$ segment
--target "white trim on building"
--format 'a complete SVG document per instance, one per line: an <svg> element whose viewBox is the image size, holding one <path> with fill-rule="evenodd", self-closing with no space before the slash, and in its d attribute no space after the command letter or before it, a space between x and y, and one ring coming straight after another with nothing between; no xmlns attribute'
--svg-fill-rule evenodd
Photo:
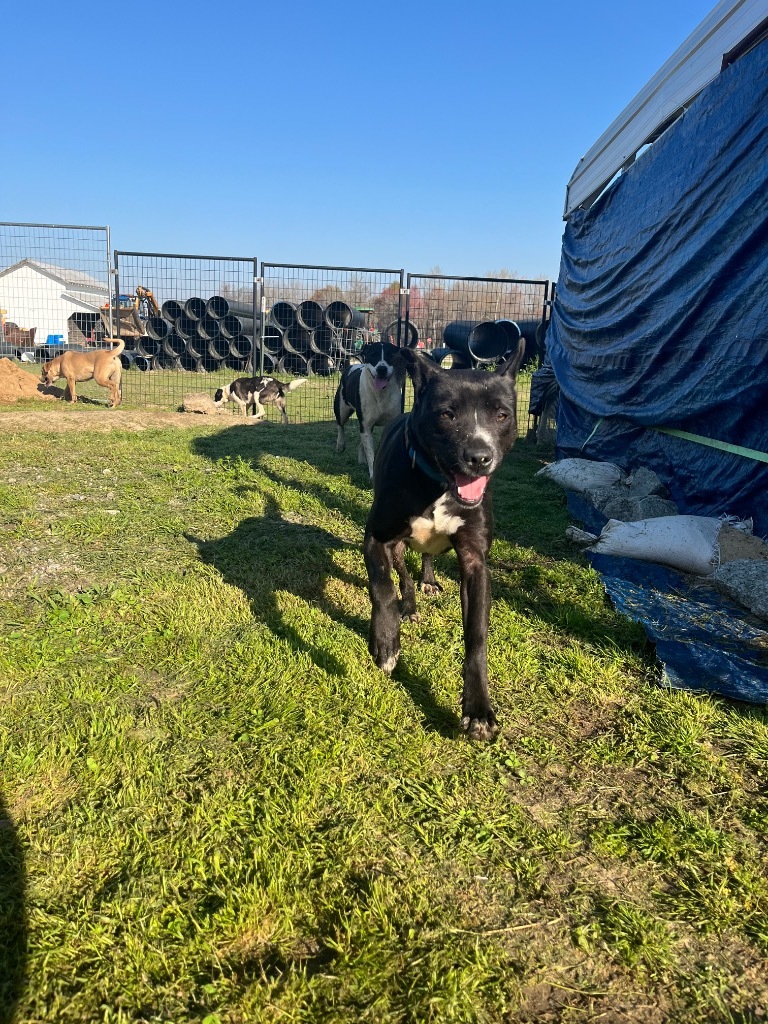
<svg viewBox="0 0 768 1024"><path fill-rule="evenodd" d="M601 136L579 162L567 186L564 219L579 206L589 207L621 170L633 162L639 150L659 136L722 70L729 55L755 33L757 38L762 26L768 31L768 0L721 0Z"/></svg>

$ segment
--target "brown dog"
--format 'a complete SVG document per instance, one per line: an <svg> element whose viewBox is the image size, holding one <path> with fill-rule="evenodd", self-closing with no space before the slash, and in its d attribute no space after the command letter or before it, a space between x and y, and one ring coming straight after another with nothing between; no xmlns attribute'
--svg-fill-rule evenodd
<svg viewBox="0 0 768 1024"><path fill-rule="evenodd" d="M112 409L121 403L121 387L120 389L122 366L119 356L125 347L123 339L119 339L113 349L102 349L91 351L68 351L42 365L41 381L49 386L61 378L66 378L70 402L77 402L75 383L93 379L98 384L109 389ZM115 339L104 339L110 341Z"/></svg>

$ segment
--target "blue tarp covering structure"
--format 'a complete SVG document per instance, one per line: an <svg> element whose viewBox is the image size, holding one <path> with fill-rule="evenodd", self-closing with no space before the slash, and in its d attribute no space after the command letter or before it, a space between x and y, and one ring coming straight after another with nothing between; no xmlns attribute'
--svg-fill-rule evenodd
<svg viewBox="0 0 768 1024"><path fill-rule="evenodd" d="M665 133L587 209L577 209L568 218L547 349L561 392L557 428L557 455L614 462L629 472L642 465L661 476L681 513L753 517L756 535L768 536L768 462L659 431L670 428L758 453L768 453L768 41L764 41L720 74ZM758 702L768 701L767 633L758 620L692 578L661 567L629 559L592 556L615 605L644 626L672 683ZM570 500L571 512L587 521L589 513Z"/></svg>
<svg viewBox="0 0 768 1024"><path fill-rule="evenodd" d="M658 472L682 513L753 517L756 535L768 535L768 464L654 430L672 428L768 454L768 40L723 71L693 102L691 106L589 209L572 212L564 234L560 272L547 346L561 392L558 420L558 457L575 456L615 462L629 472L640 464Z"/></svg>

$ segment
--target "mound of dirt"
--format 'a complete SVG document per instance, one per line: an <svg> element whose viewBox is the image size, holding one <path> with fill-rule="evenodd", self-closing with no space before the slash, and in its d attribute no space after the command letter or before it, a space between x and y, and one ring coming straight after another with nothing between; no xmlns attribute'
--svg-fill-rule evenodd
<svg viewBox="0 0 768 1024"><path fill-rule="evenodd" d="M51 390L42 385L36 377L17 366L10 359L3 357L0 361L0 403L13 403L19 400L32 398L47 400L56 400L60 395L51 393Z"/></svg>

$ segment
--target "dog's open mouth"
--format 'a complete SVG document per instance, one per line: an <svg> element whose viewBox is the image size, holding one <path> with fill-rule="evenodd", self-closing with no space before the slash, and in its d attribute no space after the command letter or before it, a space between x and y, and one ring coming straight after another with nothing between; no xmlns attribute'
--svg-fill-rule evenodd
<svg viewBox="0 0 768 1024"><path fill-rule="evenodd" d="M462 474L456 473L453 478L451 489L455 497L464 505L476 505L481 502L490 478L486 476L473 477Z"/></svg>
<svg viewBox="0 0 768 1024"><path fill-rule="evenodd" d="M389 377L378 377L378 376L374 378L374 386L376 390L382 390L387 387L390 379Z"/></svg>

